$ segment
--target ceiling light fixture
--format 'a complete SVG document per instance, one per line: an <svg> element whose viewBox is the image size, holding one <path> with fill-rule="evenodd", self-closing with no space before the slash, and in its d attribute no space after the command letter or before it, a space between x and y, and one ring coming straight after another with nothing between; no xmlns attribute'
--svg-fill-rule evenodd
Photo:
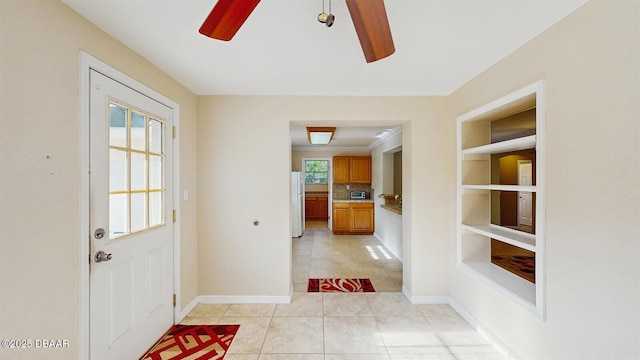
<svg viewBox="0 0 640 360"><path fill-rule="evenodd" d="M375 133L375 137L378 138L384 138L391 134L394 130L392 129L384 129L386 130L379 131Z"/></svg>
<svg viewBox="0 0 640 360"><path fill-rule="evenodd" d="M320 144L325 145L329 143L332 139L335 133L336 127L306 127L307 131L308 139L310 143L315 145Z"/></svg>
<svg viewBox="0 0 640 360"><path fill-rule="evenodd" d="M322 23L324 23L327 27L331 27L333 25L335 18L331 11L331 0L329 0L329 14L325 13L324 7L325 1L326 0L322 0L322 12L317 16L317 20Z"/></svg>

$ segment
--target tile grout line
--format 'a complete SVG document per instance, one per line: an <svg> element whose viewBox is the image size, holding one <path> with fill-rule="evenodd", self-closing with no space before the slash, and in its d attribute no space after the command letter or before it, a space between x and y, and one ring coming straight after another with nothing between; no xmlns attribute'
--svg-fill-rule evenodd
<svg viewBox="0 0 640 360"><path fill-rule="evenodd" d="M433 329L435 333L438 338L447 349L449 355L450 354L454 359L458 359L458 357L454 354L449 345L445 342L443 338L441 337L440 332L432 323L424 312L418 308L418 309L422 316L427 322L432 329Z"/></svg>
<svg viewBox="0 0 640 360"><path fill-rule="evenodd" d="M391 355L389 352L389 346L387 345L385 340L382 334L382 330L381 330L373 310L369 301L369 296L366 296L368 294L365 294L365 299L366 299L368 307L371 312L373 319L374 322L378 331L378 335L380 336L380 340L381 340L384 346L385 352L387 356L388 359L391 359Z"/></svg>

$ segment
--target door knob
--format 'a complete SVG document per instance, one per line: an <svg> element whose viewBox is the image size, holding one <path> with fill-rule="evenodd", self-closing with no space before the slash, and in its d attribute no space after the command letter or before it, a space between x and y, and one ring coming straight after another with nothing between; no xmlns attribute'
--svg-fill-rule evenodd
<svg viewBox="0 0 640 360"><path fill-rule="evenodd" d="M94 259L94 261L97 263L105 261L110 261L112 258L112 254L110 253L106 253L103 251L99 251L95 254Z"/></svg>

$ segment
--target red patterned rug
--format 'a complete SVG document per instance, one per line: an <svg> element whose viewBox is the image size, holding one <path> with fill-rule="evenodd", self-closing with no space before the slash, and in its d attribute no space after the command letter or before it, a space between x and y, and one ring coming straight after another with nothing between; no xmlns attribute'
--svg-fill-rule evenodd
<svg viewBox="0 0 640 360"><path fill-rule="evenodd" d="M375 292L373 285L369 279L309 279L307 292Z"/></svg>
<svg viewBox="0 0 640 360"><path fill-rule="evenodd" d="M238 330L241 325L175 325L150 351L141 358L145 360L171 360L190 359L194 360L223 359L225 354Z"/></svg>

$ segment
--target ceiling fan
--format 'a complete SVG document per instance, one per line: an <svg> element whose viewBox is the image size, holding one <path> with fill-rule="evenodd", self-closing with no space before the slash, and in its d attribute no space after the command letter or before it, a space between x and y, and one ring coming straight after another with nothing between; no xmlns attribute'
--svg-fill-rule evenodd
<svg viewBox="0 0 640 360"><path fill-rule="evenodd" d="M395 49L383 0L345 0L349 11L367 63L377 61L394 53ZM198 31L203 35L213 38L226 41L230 41L261 0L218 0L214 7Z"/></svg>

